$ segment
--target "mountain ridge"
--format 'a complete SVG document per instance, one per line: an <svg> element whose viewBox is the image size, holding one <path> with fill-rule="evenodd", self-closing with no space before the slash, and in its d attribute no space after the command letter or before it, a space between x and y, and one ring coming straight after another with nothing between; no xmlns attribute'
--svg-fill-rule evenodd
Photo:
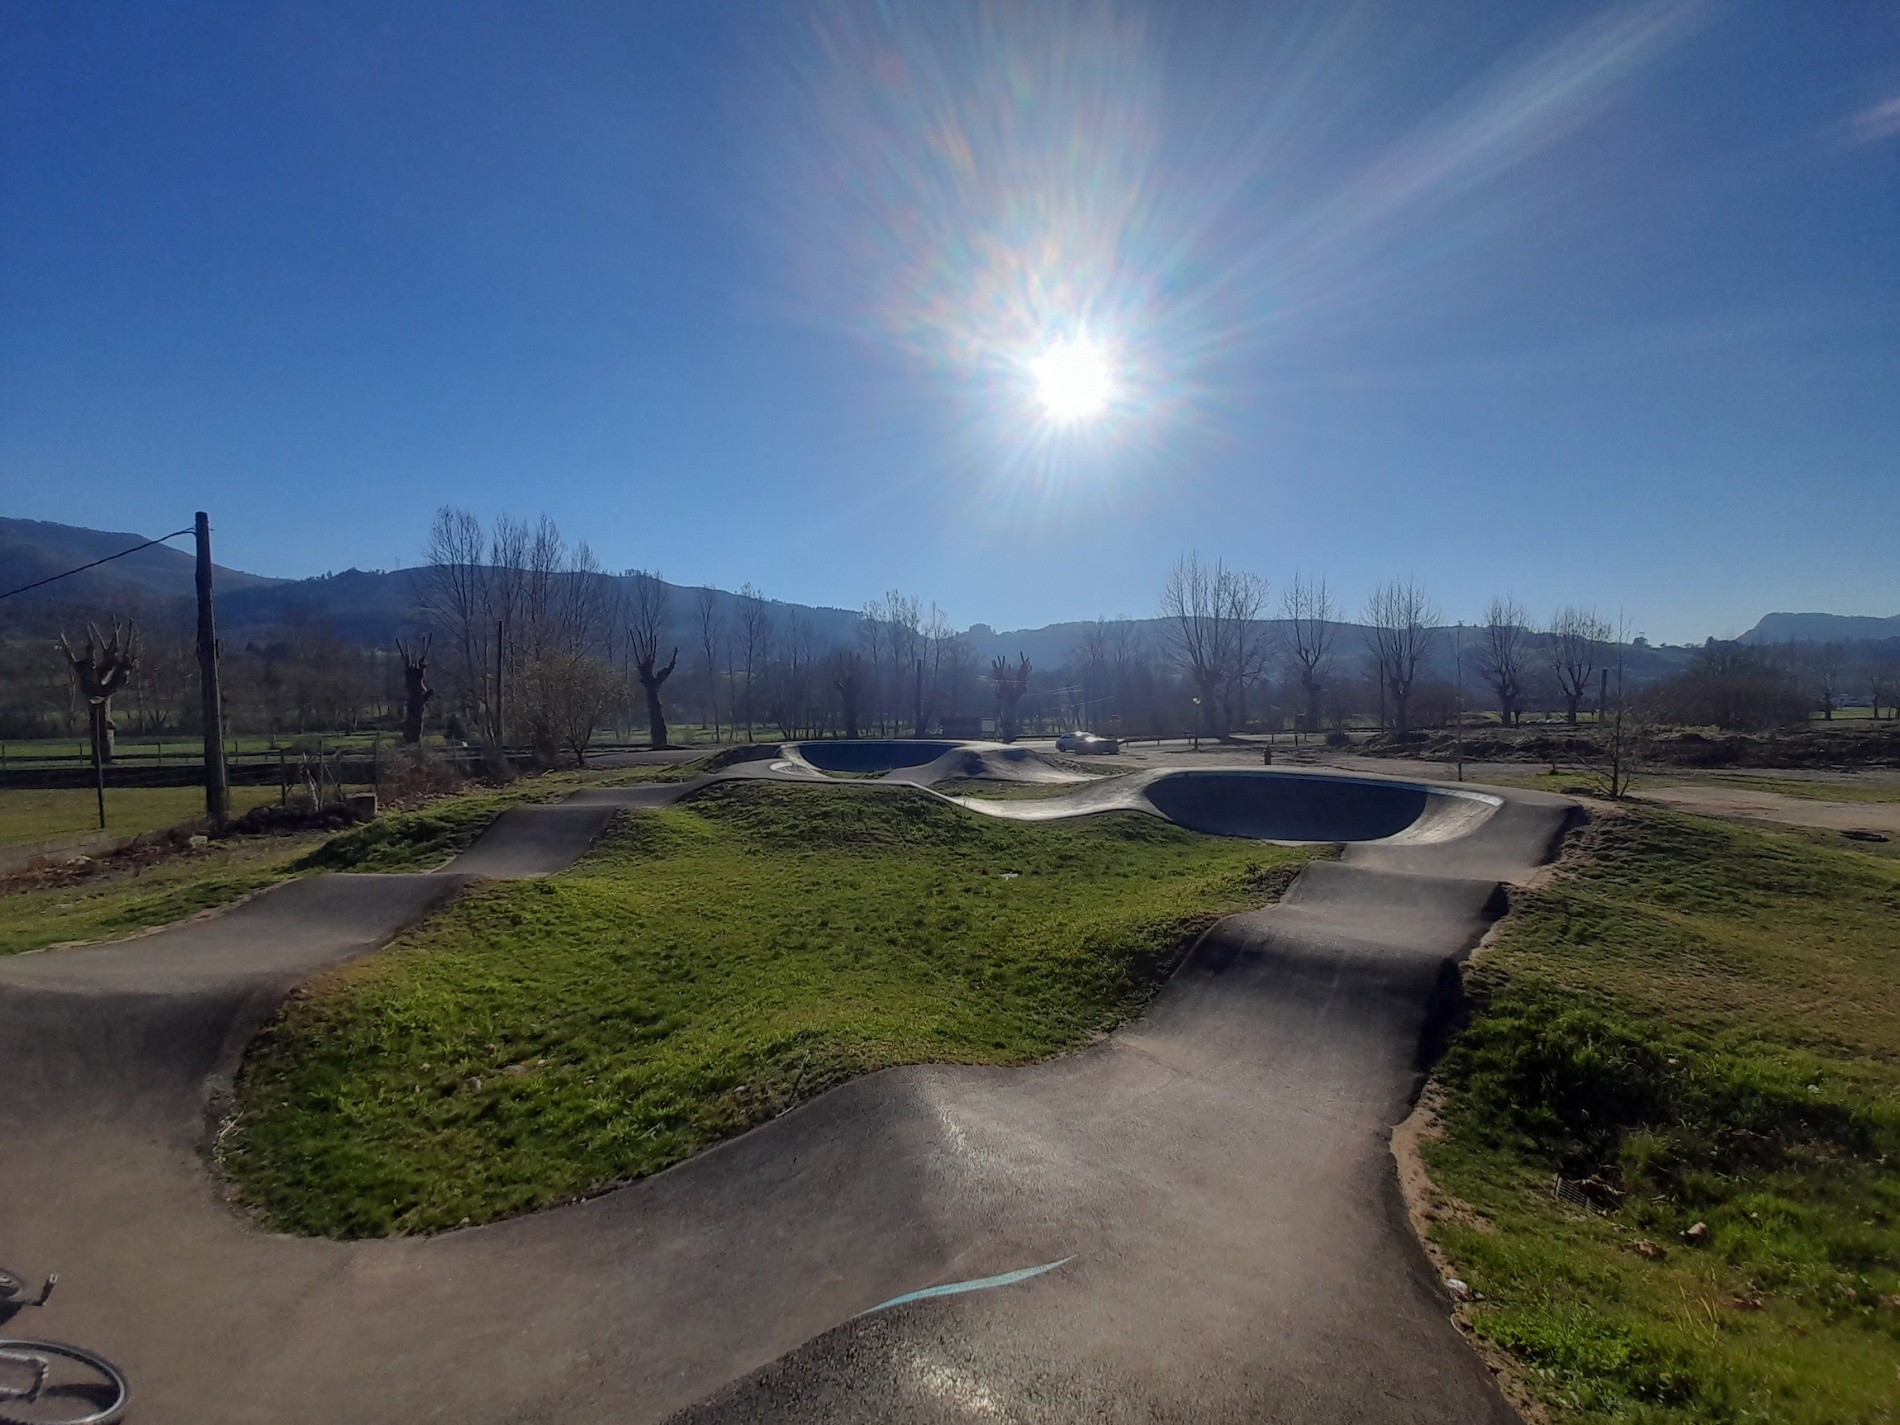
<svg viewBox="0 0 1900 1425"><path fill-rule="evenodd" d="M324 618L344 639L374 644L417 631L423 622L416 608L417 583L428 572L421 566L385 571L349 570L302 579L283 579L217 566L219 624L226 637L240 638L307 618ZM20 596L16 610L50 612L49 606L121 606L137 614L156 601L189 600L194 594L194 558L185 550L156 545ZM0 592L140 544L142 535L0 516ZM978 662L1026 655L1035 666L1052 667L1068 661L1095 620L1067 620L1030 628L1000 630L978 621L963 632ZM1813 613L1772 613L1762 619L1739 640L1750 643L1884 639L1900 635L1900 616L1885 618ZM861 611L768 598L775 625L782 631L798 620L817 646L854 639ZM671 583L675 635L684 646L700 586ZM1159 640L1164 621L1151 617L1128 620L1149 640ZM730 623L738 594L715 589L720 615ZM1341 631L1355 633L1361 626L1342 620Z"/></svg>

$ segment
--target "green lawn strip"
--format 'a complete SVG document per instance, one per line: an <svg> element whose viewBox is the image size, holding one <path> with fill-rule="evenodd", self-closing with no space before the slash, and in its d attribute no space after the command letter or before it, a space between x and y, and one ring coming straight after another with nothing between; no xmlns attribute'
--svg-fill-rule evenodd
<svg viewBox="0 0 1900 1425"><path fill-rule="evenodd" d="M224 1167L273 1226L340 1237L437 1230L569 1200L656 1171L852 1076L884 1066L925 1061L1015 1065L1074 1048L1140 1010L1196 932L1218 915L1270 898L1314 852L1194 835L1141 815L1034 826L975 817L920 793L730 782L669 810L627 814L577 869L548 881L483 884L389 950L314 981L256 1041L239 1083L241 1118L223 1145Z"/></svg>
<svg viewBox="0 0 1900 1425"><path fill-rule="evenodd" d="M0 845L20 845L67 838L99 830L95 789L54 789L0 788ZM203 817L206 794L197 786L145 788L108 788L106 795L106 831L112 836L126 836L167 829ZM231 787L233 813L278 799L277 787Z"/></svg>
<svg viewBox="0 0 1900 1425"><path fill-rule="evenodd" d="M1900 863L1814 836L1644 810L1596 822L1584 832L1576 864L1547 888L1523 894L1496 945L1469 973L1474 1016L1441 1067L1443 1137L1425 1149L1437 1185L1475 1212L1444 1214L1431 1231L1480 1299L1467 1308L1474 1331L1518 1361L1525 1384L1565 1422L1887 1421L1900 1383L1900 1048ZM1606 1214L1559 1204L1551 1191L1556 1174L1601 1179L1625 1194ZM1681 1235L1699 1221L1711 1230L1700 1246Z"/></svg>
<svg viewBox="0 0 1900 1425"><path fill-rule="evenodd" d="M111 940L170 923L230 902L286 877L320 839L322 832L291 836L232 839L149 864L116 865L82 879L41 884L34 878L17 878L0 885L0 956L62 943Z"/></svg>

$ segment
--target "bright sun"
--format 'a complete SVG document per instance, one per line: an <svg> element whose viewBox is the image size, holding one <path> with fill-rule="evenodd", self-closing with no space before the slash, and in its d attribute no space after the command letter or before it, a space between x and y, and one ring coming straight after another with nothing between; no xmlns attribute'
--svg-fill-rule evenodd
<svg viewBox="0 0 1900 1425"><path fill-rule="evenodd" d="M1031 364L1039 398L1051 418L1060 422L1078 421L1097 415L1107 406L1112 394L1112 381L1106 357L1100 346L1084 336L1056 342Z"/></svg>

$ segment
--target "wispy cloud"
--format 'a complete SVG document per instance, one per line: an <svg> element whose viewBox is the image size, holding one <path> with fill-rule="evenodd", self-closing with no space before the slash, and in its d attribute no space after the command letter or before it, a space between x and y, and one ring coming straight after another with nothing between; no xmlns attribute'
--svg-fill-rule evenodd
<svg viewBox="0 0 1900 1425"><path fill-rule="evenodd" d="M1848 141L1855 144L1871 143L1900 136L1900 95L1896 95L1865 109L1848 120L1846 130Z"/></svg>

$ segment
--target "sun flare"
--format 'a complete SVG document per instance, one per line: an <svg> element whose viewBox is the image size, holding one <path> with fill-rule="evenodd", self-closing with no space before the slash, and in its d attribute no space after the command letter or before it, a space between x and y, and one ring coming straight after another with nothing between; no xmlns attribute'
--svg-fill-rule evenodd
<svg viewBox="0 0 1900 1425"><path fill-rule="evenodd" d="M1083 336L1055 342L1030 364L1037 396L1049 417L1058 422L1073 422L1096 416L1106 408L1113 394L1113 382L1106 354L1098 344Z"/></svg>

